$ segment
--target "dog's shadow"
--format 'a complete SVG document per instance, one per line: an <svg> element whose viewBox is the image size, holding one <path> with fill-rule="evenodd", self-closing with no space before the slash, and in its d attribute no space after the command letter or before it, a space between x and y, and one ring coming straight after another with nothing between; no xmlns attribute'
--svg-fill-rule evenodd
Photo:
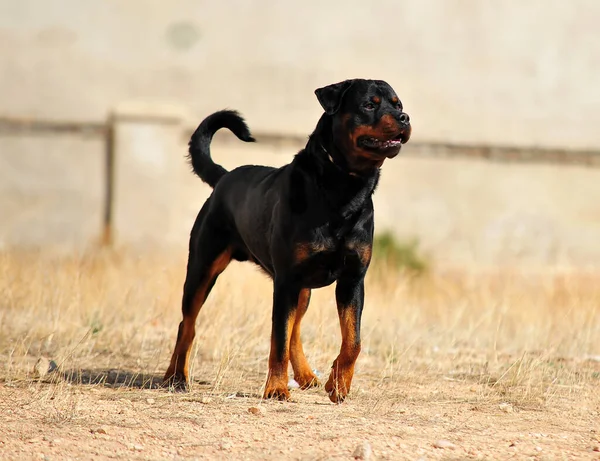
<svg viewBox="0 0 600 461"><path fill-rule="evenodd" d="M112 388L147 389L167 389L163 383L163 375L152 374L118 369L72 369L70 370L60 371L56 374L63 380L69 383L79 385L94 385ZM207 381L199 381L195 380L193 384L196 386L207 386L212 384Z"/></svg>

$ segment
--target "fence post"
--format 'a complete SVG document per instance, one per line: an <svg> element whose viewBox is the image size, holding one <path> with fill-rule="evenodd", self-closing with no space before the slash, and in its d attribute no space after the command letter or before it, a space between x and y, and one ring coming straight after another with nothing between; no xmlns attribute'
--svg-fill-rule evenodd
<svg viewBox="0 0 600 461"><path fill-rule="evenodd" d="M103 246L111 246L113 243L113 228L114 186L114 129L112 116L109 116L106 124L105 133L105 149L104 154L105 156L104 189L103 215L102 219L103 227L99 243Z"/></svg>
<svg viewBox="0 0 600 461"><path fill-rule="evenodd" d="M174 202L177 198L177 168L182 156L182 126L185 112L179 107L144 103L128 103L117 106L111 114L108 140L110 145L107 154L107 207L105 211L105 235L107 243L137 247L151 245L165 246L172 242L174 230L173 216Z"/></svg>

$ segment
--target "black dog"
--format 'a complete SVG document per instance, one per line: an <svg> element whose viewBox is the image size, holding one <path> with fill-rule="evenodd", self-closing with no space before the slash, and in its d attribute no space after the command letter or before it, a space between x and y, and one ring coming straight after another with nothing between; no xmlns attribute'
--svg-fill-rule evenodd
<svg viewBox="0 0 600 461"><path fill-rule="evenodd" d="M209 147L214 133L225 126L246 143L254 141L243 119L235 111L223 111L212 114L201 123L191 138L189 145L190 158L195 174L215 189L200 211L191 233L187 271L182 303L183 320L180 324L174 352L164 382L179 389L187 389L189 355L194 337L196 318L218 276L232 259L254 262L273 278L274 284L271 345L268 376L263 398L288 399L288 361L292 364L294 378L303 389L319 384L305 357L300 337L300 324L309 304L311 289L323 287L337 281L336 298L342 337L341 349L325 387L332 402L342 402L350 389L355 363L361 349L360 325L364 299L364 278L370 263L374 228L372 196L379 178L379 169L386 158L394 158L412 134L409 119L393 89L384 81L355 79L317 89L315 93L325 112L320 119L305 148L296 155L292 163L278 169L264 166L242 166L229 172L211 160Z"/></svg>

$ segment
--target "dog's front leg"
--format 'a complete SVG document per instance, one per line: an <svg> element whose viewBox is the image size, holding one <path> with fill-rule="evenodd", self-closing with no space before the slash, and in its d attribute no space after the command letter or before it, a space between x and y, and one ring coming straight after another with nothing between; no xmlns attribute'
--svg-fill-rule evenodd
<svg viewBox="0 0 600 461"><path fill-rule="evenodd" d="M276 279L275 283L272 322L271 345L269 359L269 371L263 398L273 398L281 400L288 400L290 396L288 389L288 365L290 358L290 340L295 320L300 289L285 283L279 283Z"/></svg>
<svg viewBox="0 0 600 461"><path fill-rule="evenodd" d="M333 363L331 373L325 387L331 401L335 403L341 403L346 397L350 389L353 376L355 363L361 350L360 328L364 299L364 276L357 278L343 278L338 281L336 288L336 298L342 338L340 353Z"/></svg>

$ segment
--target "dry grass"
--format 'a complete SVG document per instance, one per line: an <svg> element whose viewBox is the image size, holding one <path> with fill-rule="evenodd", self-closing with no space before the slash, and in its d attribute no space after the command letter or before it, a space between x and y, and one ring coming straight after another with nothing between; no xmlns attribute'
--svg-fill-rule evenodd
<svg viewBox="0 0 600 461"><path fill-rule="evenodd" d="M174 343L185 264L185 258L153 254L141 256L107 251L68 257L12 252L0 254L0 353L3 365L0 392L3 398L0 408L20 415L24 422L31 411L46 424L69 424L89 418L95 391L105 400L119 401L125 394L134 403L143 398L161 399L160 415L184 421L195 416L180 404L214 401L219 412L227 412L239 398L257 404L266 373L270 325L271 282L249 265L232 264L219 280L199 318L192 372L196 382L192 393L185 396L145 390L165 370ZM435 271L422 279L413 279L375 262L367 281L367 300L363 320L363 351L358 363L351 400L340 409L328 404L323 389L307 392L293 391L295 401L319 403L309 411L348 412L351 407L362 418L384 418L406 414L407 406L415 405L415 416L428 409L439 417L440 407L468 405L469 410L552 413L553 408L574 410L572 418L594 418L600 409L597 396L600 391L600 274L551 270L526 274L508 271L471 274L457 271ZM339 347L340 337L332 288L315 291L302 327L306 353L313 367L325 375ZM37 382L30 371L40 356L54 359L61 370ZM276 404L280 412L294 404ZM76 385L91 380L96 386Z"/></svg>

